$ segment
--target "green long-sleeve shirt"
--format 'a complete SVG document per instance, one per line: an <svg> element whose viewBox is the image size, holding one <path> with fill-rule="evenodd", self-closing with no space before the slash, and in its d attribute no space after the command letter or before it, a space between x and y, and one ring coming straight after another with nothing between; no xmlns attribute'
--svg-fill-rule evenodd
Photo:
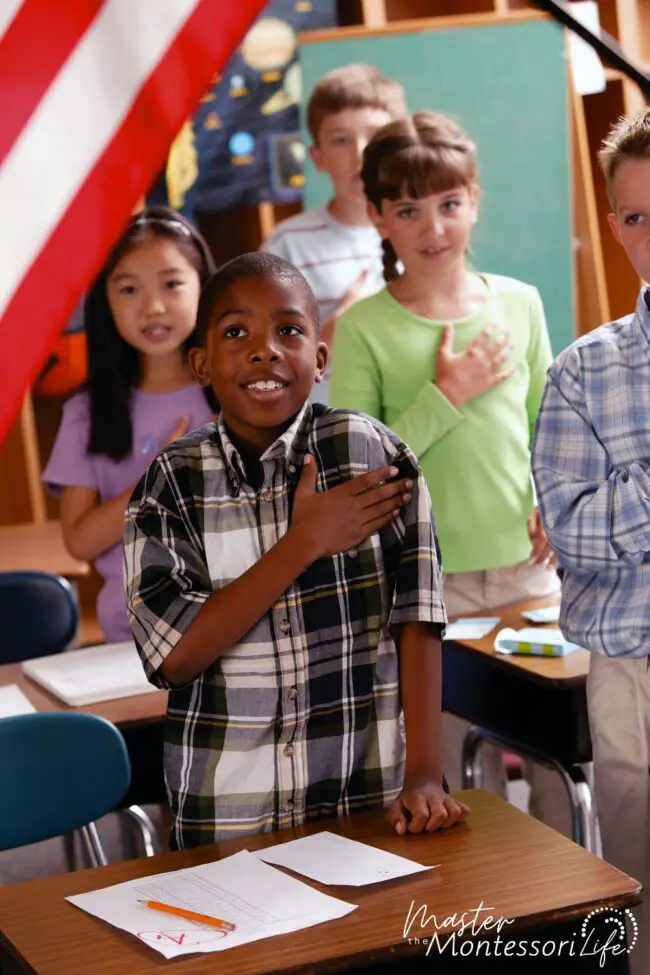
<svg viewBox="0 0 650 975"><path fill-rule="evenodd" d="M515 564L528 558L531 547L526 523L533 509L533 489L530 471L530 445L546 375L552 357L542 302L536 288L506 277L484 274L489 296L479 313L454 322L454 352L462 351L489 323L509 333L515 347L508 362L517 368L507 380L457 410L435 385L436 355L446 323L425 318L410 312L385 290L353 305L339 320L336 327L329 405L363 412L384 422L400 436L417 455L430 489L445 573L469 572Z"/></svg>

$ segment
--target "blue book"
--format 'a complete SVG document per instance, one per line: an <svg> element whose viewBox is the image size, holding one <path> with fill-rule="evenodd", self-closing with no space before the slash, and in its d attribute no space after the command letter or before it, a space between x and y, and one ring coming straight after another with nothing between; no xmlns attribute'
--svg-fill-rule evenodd
<svg viewBox="0 0 650 975"><path fill-rule="evenodd" d="M559 628L525 628L517 631L511 628L507 628L500 631L495 638L494 647L497 652L509 654L523 654L554 657L567 655L581 647L565 639Z"/></svg>

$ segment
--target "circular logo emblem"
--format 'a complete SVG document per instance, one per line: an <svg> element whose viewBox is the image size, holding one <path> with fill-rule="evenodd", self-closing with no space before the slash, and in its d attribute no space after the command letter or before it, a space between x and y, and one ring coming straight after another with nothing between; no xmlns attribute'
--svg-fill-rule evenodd
<svg viewBox="0 0 650 975"><path fill-rule="evenodd" d="M605 907L600 907L590 912L583 921L581 928L581 934L584 939L589 935L589 921L597 915L603 915L602 919L605 923L618 929L618 938L621 946L626 945L626 934L630 933L630 938L626 948L627 954L632 951L638 941L638 924L631 910L626 908L622 910ZM626 933L626 921L628 926L628 930Z"/></svg>

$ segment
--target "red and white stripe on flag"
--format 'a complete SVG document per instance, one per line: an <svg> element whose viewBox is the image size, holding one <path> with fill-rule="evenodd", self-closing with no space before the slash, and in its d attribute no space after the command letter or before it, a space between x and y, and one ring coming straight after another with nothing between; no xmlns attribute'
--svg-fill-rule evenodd
<svg viewBox="0 0 650 975"><path fill-rule="evenodd" d="M17 414L24 395L79 298L100 267L133 208L163 166L169 146L216 72L224 65L267 0L2 0L0 7L0 315L0 442Z"/></svg>

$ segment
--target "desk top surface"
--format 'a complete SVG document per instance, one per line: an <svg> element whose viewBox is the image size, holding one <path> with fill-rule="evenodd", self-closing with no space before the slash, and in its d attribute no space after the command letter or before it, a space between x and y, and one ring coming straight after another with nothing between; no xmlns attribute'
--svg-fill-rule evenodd
<svg viewBox="0 0 650 975"><path fill-rule="evenodd" d="M70 579L75 579L87 575L90 570L88 563L74 558L70 555L64 545L60 521L47 521L42 523L0 526L0 571L44 571Z"/></svg>
<svg viewBox="0 0 650 975"><path fill-rule="evenodd" d="M231 975L267 975L272 972L333 974L358 965L425 951L422 945L408 945L408 937L426 937L435 931L434 921L422 928L418 919L404 938L404 929L412 901L414 912L425 904L427 917L435 914L438 924L455 914L474 911L484 904L493 918L519 919L504 931L580 918L596 907L623 908L641 902L639 883L499 798L481 789L461 794L472 810L467 823L439 833L400 837L390 832L382 814L364 814L345 820L328 820L309 826L177 853L171 853L0 888L0 943L37 975L151 975L173 970L176 975L195 975L217 971ZM336 831L438 869L407 878L363 888L326 887L308 882L325 892L359 906L348 916L299 932L270 939L214 955L195 955L169 962L130 936L65 902L65 897L164 871L197 865L245 849L253 850L324 829ZM488 914L478 914L478 923Z"/></svg>
<svg viewBox="0 0 650 975"><path fill-rule="evenodd" d="M149 693L106 701L75 708L69 706L25 675L22 671L20 663L0 665L0 686L16 683L37 711L76 711L94 714L105 718L122 729L162 721L166 713L167 703L167 691L162 691Z"/></svg>
<svg viewBox="0 0 650 975"><path fill-rule="evenodd" d="M508 669L513 669L533 680L568 686L575 685L584 685L588 673L590 654L588 650L576 650L564 657L546 657L497 653L494 649L494 640L498 631L506 627L518 629L535 625L525 621L521 614L524 610L547 607L558 603L558 597L548 597L543 599L527 600L475 614L478 617L500 617L500 623L486 636L477 640L462 640L454 642L492 658L495 665Z"/></svg>

